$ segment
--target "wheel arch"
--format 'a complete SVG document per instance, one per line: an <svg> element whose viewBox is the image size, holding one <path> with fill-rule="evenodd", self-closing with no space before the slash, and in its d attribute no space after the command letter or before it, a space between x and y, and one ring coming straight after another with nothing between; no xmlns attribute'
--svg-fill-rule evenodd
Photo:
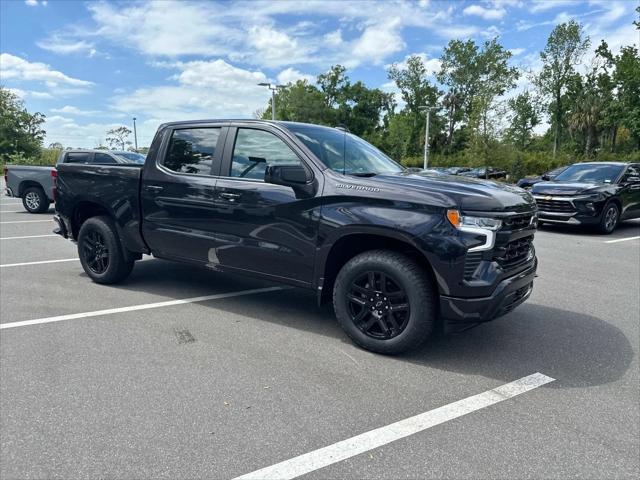
<svg viewBox="0 0 640 480"><path fill-rule="evenodd" d="M26 190L33 187L38 188L43 191L44 195L48 199L46 191L40 183L36 181L32 180L23 180L19 183L18 190L18 197L22 198Z"/></svg>
<svg viewBox="0 0 640 480"><path fill-rule="evenodd" d="M315 283L317 290L319 304L327 302L331 297L336 277L341 268L353 257L366 251L379 249L400 252L416 260L428 274L436 288L439 288L436 276L432 265L427 257L409 237L398 231L386 229L371 228L357 231L345 231L334 238L320 251L317 258Z"/></svg>

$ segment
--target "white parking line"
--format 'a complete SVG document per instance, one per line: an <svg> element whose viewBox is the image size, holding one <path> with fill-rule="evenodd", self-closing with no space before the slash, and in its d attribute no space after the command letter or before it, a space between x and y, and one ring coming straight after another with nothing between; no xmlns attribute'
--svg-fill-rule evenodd
<svg viewBox="0 0 640 480"><path fill-rule="evenodd" d="M0 224L12 224L29 223L48 222L53 222L53 218L49 218L51 219L43 220L35 220L15 221L1 221Z"/></svg>
<svg viewBox="0 0 640 480"><path fill-rule="evenodd" d="M238 477L233 480L244 480L291 479L325 467L414 434L470 413L493 405L539 387L556 380L540 373L536 373L499 387L403 420L353 437L331 445Z"/></svg>
<svg viewBox="0 0 640 480"><path fill-rule="evenodd" d="M25 239L35 238L52 237L56 237L60 235L54 234L46 234L44 235L39 235L23 236L5 237L1 237L0 240L6 240Z"/></svg>
<svg viewBox="0 0 640 480"><path fill-rule="evenodd" d="M631 240L640 239L640 236L633 236L635 237L630 237L607 241L603 242L608 244L622 242Z"/></svg>
<svg viewBox="0 0 640 480"><path fill-rule="evenodd" d="M58 263L62 262L79 261L79 258L72 258L68 259L49 260L41 261L27 262L8 264L4 264L0 265L0 268L16 267L21 266L37 265L42 264Z"/></svg>
<svg viewBox="0 0 640 480"><path fill-rule="evenodd" d="M274 291L283 290L290 287L266 287L219 294L188 298L145 304L87 312L72 314L22 321L0 324L0 329L6 329L32 325L49 323L91 317L109 315L119 313L157 308L185 304L249 295Z"/></svg>
<svg viewBox="0 0 640 480"><path fill-rule="evenodd" d="M0 210L0 213L22 213L26 212L26 210Z"/></svg>

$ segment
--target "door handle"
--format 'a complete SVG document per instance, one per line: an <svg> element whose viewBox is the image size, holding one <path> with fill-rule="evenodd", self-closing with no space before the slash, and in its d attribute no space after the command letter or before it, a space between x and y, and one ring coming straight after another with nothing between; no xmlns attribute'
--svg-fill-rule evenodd
<svg viewBox="0 0 640 480"><path fill-rule="evenodd" d="M163 189L163 187L162 186L152 185L145 185L144 188L144 190L149 192L158 193L162 191Z"/></svg>
<svg viewBox="0 0 640 480"><path fill-rule="evenodd" d="M226 192L222 192L218 195L221 197L230 201L234 201L242 196L241 195L241 194Z"/></svg>

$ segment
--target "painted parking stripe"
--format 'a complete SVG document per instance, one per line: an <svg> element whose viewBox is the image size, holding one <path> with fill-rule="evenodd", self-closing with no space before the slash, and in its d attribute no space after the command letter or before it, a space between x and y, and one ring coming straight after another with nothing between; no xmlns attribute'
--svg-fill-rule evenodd
<svg viewBox="0 0 640 480"><path fill-rule="evenodd" d="M540 373L536 373L499 387L403 420L353 437L265 468L238 477L234 480L245 480L292 479L401 439L462 416L498 403L529 391L556 380Z"/></svg>
<svg viewBox="0 0 640 480"><path fill-rule="evenodd" d="M26 210L0 210L0 213L22 213L26 212Z"/></svg>
<svg viewBox="0 0 640 480"><path fill-rule="evenodd" d="M4 264L0 265L0 268L17 267L22 266L26 266L44 264L57 263L64 262L79 261L79 258L75 258L65 259L51 260L28 262L8 264Z"/></svg>
<svg viewBox="0 0 640 480"><path fill-rule="evenodd" d="M53 237L57 237L60 235L54 234L45 234L43 235L38 235L22 236L4 237L0 237L0 240L8 240L25 239L36 238Z"/></svg>
<svg viewBox="0 0 640 480"><path fill-rule="evenodd" d="M150 309L215 300L283 290L291 287L267 287L263 288L251 289L233 292L173 300L146 304L142 304L125 307L116 308L72 314L22 321L0 324L0 329L6 329L26 326L64 321L83 318L109 315L134 311Z"/></svg>
<svg viewBox="0 0 640 480"><path fill-rule="evenodd" d="M605 241L604 243L610 244L615 243L633 240L640 239L640 236L633 236L635 237L630 237L613 240Z"/></svg>
<svg viewBox="0 0 640 480"><path fill-rule="evenodd" d="M48 218L50 219L42 220L34 220L14 221L1 221L0 224L12 224L29 223L48 222L53 222L53 218Z"/></svg>

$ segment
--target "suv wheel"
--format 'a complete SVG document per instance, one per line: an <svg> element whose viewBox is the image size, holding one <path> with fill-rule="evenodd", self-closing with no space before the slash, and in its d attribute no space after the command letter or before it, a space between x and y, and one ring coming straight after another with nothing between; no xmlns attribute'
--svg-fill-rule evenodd
<svg viewBox="0 0 640 480"><path fill-rule="evenodd" d="M22 198L22 202L25 209L30 213L41 213L46 212L49 208L50 203L44 192L41 188L37 187L28 187L24 192Z"/></svg>
<svg viewBox="0 0 640 480"><path fill-rule="evenodd" d="M97 283L108 284L116 283L126 278L131 272L135 262L127 258L118 236L116 228L112 220L108 217L100 216L90 218L82 224L78 237L78 252L83 269L90 278Z"/></svg>
<svg viewBox="0 0 640 480"><path fill-rule="evenodd" d="M619 221L620 213L618 206L614 203L609 203L604 207L600 222L599 227L600 232L604 234L611 234L615 229Z"/></svg>
<svg viewBox="0 0 640 480"><path fill-rule="evenodd" d="M403 254L382 250L375 250L360 254L345 264L338 274L334 287L333 298L334 307L338 321L347 334L355 343L364 348L378 353L395 354L417 348L430 336L436 323L437 303L434 287L426 272L414 261Z"/></svg>

